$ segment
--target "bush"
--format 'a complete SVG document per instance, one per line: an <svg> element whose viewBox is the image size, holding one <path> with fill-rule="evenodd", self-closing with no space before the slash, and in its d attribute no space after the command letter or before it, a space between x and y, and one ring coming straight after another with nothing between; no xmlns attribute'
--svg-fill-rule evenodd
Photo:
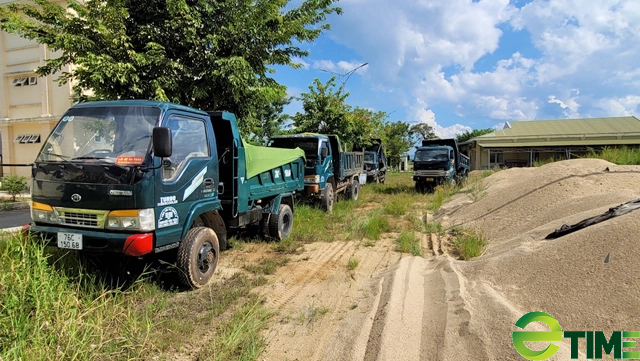
<svg viewBox="0 0 640 361"><path fill-rule="evenodd" d="M7 191L12 197L12 202L16 202L16 196L24 191L27 187L27 179L23 176L18 176L10 175L2 178L2 190Z"/></svg>

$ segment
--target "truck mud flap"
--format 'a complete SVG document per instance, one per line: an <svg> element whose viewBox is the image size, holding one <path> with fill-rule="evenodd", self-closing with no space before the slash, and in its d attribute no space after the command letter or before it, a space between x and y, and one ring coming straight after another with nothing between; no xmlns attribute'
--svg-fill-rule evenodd
<svg viewBox="0 0 640 361"><path fill-rule="evenodd" d="M616 207L611 208L606 212L600 215L594 216L572 225L563 225L558 229L546 236L545 239L553 239L558 238L576 231L601 222L617 216L623 215L640 208L640 198L620 205Z"/></svg>

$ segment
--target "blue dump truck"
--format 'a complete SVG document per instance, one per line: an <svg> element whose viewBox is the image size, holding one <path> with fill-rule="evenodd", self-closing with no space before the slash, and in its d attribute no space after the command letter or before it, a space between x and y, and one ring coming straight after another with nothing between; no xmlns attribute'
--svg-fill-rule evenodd
<svg viewBox="0 0 640 361"><path fill-rule="evenodd" d="M207 112L170 103L135 100L80 103L68 110L54 128L42 148L33 166L32 205L32 223L24 230L49 240L51 245L66 249L76 250L99 257L108 253L117 253L135 257L145 257L160 253L165 256L179 268L182 282L190 288L200 288L208 282L216 269L219 252L227 247L228 233L253 225L260 227L267 236L280 240L290 235L293 223L294 194L304 189L304 152L299 149L282 149L252 146L241 139L235 116L228 112Z"/></svg>
<svg viewBox="0 0 640 361"><path fill-rule="evenodd" d="M269 141L268 146L284 148L300 148L304 151L306 158L305 174L304 179L305 183L303 197L318 202L325 211L331 212L334 204L338 199L337 194L342 193L350 199L357 200L360 192L359 176L363 169L364 152L345 152L338 137L334 135L324 135L312 133L290 135L274 136Z"/></svg>
<svg viewBox="0 0 640 361"><path fill-rule="evenodd" d="M448 183L455 184L460 182L467 177L470 169L470 159L459 151L456 139L429 139L422 141L422 145L416 149L413 163L415 187L416 191L421 193L433 191L438 184Z"/></svg>
<svg viewBox="0 0 640 361"><path fill-rule="evenodd" d="M363 169L366 173L367 177L367 183L385 183L386 181L387 161L381 139L372 139L372 144L364 150L364 165Z"/></svg>

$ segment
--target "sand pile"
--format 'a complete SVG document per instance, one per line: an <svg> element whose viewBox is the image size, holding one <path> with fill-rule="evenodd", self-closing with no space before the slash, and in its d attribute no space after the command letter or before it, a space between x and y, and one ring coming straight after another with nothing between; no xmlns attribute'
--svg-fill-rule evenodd
<svg viewBox="0 0 640 361"><path fill-rule="evenodd" d="M464 302L461 312L468 313L464 335L448 330L443 349L450 359L455 357L451 350L458 348L479 359L524 359L514 351L510 333L518 329L513 325L521 316L530 311L543 311L555 316L563 330L602 330L609 335L612 330L640 330L640 249L639 245L640 210L611 219L554 240L544 240L545 236L564 224L573 224L606 211L610 208L640 197L640 166L618 166L602 160L582 159L558 162L535 168L503 170L485 179L482 197L459 194L435 216L434 220L483 230L491 242L482 257L473 261L442 260L443 265L427 268L427 273L439 269L444 276L449 266L458 277L454 283L446 282L444 289L456 289ZM569 359L570 342L566 338L554 359ZM468 349L467 340L481 340L482 346ZM586 343L583 338L580 344L581 359L585 358L584 352ZM448 304L449 311L460 306ZM535 330L536 325L530 325L526 330Z"/></svg>

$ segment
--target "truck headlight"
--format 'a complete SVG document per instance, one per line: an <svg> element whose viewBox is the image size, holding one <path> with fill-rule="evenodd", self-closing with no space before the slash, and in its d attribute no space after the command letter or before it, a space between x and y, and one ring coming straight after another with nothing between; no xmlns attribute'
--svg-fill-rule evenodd
<svg viewBox="0 0 640 361"><path fill-rule="evenodd" d="M123 230L150 231L155 230L155 213L153 208L148 209L134 210L118 210L109 212L106 223L106 229Z"/></svg>
<svg viewBox="0 0 640 361"><path fill-rule="evenodd" d="M318 175L313 175L311 176L305 176L304 181L306 183L320 183L320 176Z"/></svg>
<svg viewBox="0 0 640 361"><path fill-rule="evenodd" d="M57 217L52 207L46 204L41 203L37 202L32 202L31 207L31 216L32 220L36 222L51 223L58 223Z"/></svg>

